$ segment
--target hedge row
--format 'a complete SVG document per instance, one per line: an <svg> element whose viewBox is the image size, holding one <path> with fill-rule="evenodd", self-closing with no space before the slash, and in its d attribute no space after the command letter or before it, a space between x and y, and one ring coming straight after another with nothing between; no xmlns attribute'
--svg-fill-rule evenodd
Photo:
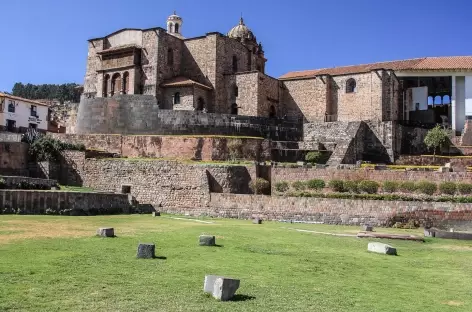
<svg viewBox="0 0 472 312"><path fill-rule="evenodd" d="M23 181L16 183L8 187L8 189L13 189L32 190L50 190L51 188L47 185L39 183L30 182L26 181ZM6 181L2 178L0 176L0 189L5 189L7 188Z"/></svg>
<svg viewBox="0 0 472 312"><path fill-rule="evenodd" d="M435 183L427 181L421 181L417 182L407 181L402 182L396 181L386 181L381 184L375 181L363 180L365 181L354 181L330 180L328 186L332 191L340 193L345 193L347 192L355 194L361 193L376 194L380 189L385 193L394 193L398 192L407 193L413 193L415 192L427 195L432 195L438 192L447 195L454 195L458 194L463 195L467 195L472 194L472 184L466 183L443 182L438 185ZM321 190L327 186L323 180L315 179L314 180L293 182L291 186L295 191L303 191L307 189L316 190ZM282 181L275 184L276 191L283 193L287 192L290 188L288 182Z"/></svg>

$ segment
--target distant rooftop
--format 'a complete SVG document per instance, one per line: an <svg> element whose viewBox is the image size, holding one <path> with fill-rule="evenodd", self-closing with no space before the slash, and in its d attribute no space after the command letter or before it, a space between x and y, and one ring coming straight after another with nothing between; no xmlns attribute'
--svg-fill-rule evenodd
<svg viewBox="0 0 472 312"><path fill-rule="evenodd" d="M369 71L381 69L394 70L400 71L403 70L419 71L430 70L448 70L453 71L472 70L472 56L448 56L446 57L429 57L392 61L338 67L310 70L290 72L281 76L280 79L298 79L309 78L321 75L330 75L334 76L339 75L344 75L369 72Z"/></svg>

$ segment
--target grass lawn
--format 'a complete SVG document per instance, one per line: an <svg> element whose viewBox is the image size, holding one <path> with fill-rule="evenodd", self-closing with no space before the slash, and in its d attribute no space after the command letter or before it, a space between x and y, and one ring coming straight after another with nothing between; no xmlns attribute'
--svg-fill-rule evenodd
<svg viewBox="0 0 472 312"><path fill-rule="evenodd" d="M426 243L402 241L384 241L398 248L398 257L367 253L367 243L372 240L322 235L292 230L299 229L337 233L356 233L359 227L351 227L267 222L257 226L248 221L215 219L213 224L171 219L167 216L153 218L149 215L74 217L44 216L0 216L0 311L272 311L472 311L472 242L435 239L428 239ZM217 274L241 279L237 301L218 302L202 293L204 274ZM135 258L138 242L156 242L156 255L167 259L144 260ZM214 234L222 247L198 247L199 234ZM96 229L105 226L114 226L117 238L100 238L94 236ZM390 230L395 233L420 232L415 230Z"/></svg>

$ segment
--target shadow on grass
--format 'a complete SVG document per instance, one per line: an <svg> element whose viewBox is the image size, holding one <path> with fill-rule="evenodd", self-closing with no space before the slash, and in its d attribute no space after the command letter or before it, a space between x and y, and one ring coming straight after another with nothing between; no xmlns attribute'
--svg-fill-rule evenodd
<svg viewBox="0 0 472 312"><path fill-rule="evenodd" d="M155 256L154 259L163 260L167 260L167 257L163 256Z"/></svg>
<svg viewBox="0 0 472 312"><path fill-rule="evenodd" d="M255 300L256 298L257 297L246 295L241 294L237 294L229 301L236 301L234 302L244 301Z"/></svg>

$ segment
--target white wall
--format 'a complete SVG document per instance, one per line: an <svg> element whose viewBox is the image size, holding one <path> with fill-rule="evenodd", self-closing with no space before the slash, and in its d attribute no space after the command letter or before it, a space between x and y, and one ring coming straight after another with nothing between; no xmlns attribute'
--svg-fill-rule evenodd
<svg viewBox="0 0 472 312"><path fill-rule="evenodd" d="M465 76L465 115L468 116L472 116L472 76Z"/></svg>
<svg viewBox="0 0 472 312"><path fill-rule="evenodd" d="M455 79L455 131L462 131L464 127L465 123L465 76L456 76Z"/></svg>
<svg viewBox="0 0 472 312"><path fill-rule="evenodd" d="M428 88L426 87L415 87L417 88L412 88L412 103L410 103L410 111L415 111L416 109L416 103L419 103L419 109L417 110L427 110L428 108Z"/></svg>
<svg viewBox="0 0 472 312"><path fill-rule="evenodd" d="M5 98L4 106L3 111L2 125L4 126L8 125L6 120L12 120L16 121L16 128L23 127L28 128L30 123L37 125L37 129L45 130L46 131L48 127L48 123L47 119L48 113L48 107L46 106L34 104L14 99ZM31 105L35 105L36 107L38 118L31 116ZM15 112L13 113L8 112L8 107L11 102L15 105Z"/></svg>

